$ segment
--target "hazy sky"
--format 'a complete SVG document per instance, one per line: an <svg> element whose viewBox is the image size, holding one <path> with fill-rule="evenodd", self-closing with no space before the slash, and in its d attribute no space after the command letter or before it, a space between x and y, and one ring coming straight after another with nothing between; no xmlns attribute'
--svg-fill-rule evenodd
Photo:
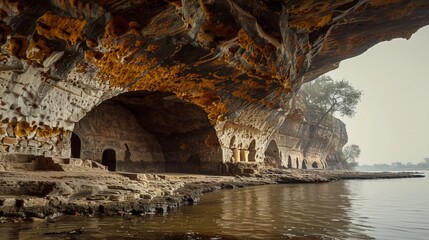
<svg viewBox="0 0 429 240"><path fill-rule="evenodd" d="M389 42L383 42L371 48L363 54L354 58L343 61L338 69L326 74L337 80L343 79L347 80L356 88L364 90L362 100L357 107L357 115L352 119L341 119L346 123L349 137L349 143L354 143L359 145L362 151L361 156L358 160L360 164L387 163L398 161L416 163L422 161L422 157L429 157L429 27L424 27L413 35L410 40L396 39Z"/></svg>

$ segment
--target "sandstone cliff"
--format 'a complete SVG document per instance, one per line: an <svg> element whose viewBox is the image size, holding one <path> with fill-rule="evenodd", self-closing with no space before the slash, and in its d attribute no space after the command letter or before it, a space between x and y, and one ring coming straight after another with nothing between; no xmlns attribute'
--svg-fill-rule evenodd
<svg viewBox="0 0 429 240"><path fill-rule="evenodd" d="M48 0L44 1L18 0L1 0L0 5L0 130L1 154L8 155L17 153L50 156L55 155L68 157L71 152L70 140L76 124L106 100L128 92L136 93L144 107L137 110L135 104L120 103L123 108L152 129L145 129L147 139L155 139L164 152L165 161L173 162L176 156L188 163L200 163L220 155L220 162L227 162L238 158L263 163L270 138L291 111L295 95L301 84L337 67L341 60L358 55L378 42L400 37L408 38L419 28L429 23L429 2L425 0L392 0L282 1L233 0L213 1L171 0L167 1L89 0ZM171 106L171 98L177 98L180 104ZM219 146L214 150L204 151L204 147ZM160 109L156 111L151 106L155 101ZM303 140L310 150L316 147ZM105 148L96 153L101 158ZM121 144L123 156L127 148ZM144 112L151 116L146 122ZM132 146L149 146L144 143ZM158 129L169 129L165 133Z"/></svg>
<svg viewBox="0 0 429 240"><path fill-rule="evenodd" d="M348 140L347 136L346 125L340 120L334 117L328 115L319 123L324 113L320 112L314 107L305 102L299 97L296 98L294 110L289 114L279 129L272 136L265 154L266 159L270 162L275 163L275 166L280 166L285 168L314 169L322 169L330 167L330 163L327 161L332 154L341 150Z"/></svg>

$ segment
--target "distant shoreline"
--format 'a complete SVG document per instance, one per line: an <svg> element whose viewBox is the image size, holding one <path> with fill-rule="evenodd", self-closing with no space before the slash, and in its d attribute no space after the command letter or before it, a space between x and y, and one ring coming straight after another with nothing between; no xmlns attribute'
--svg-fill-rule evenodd
<svg viewBox="0 0 429 240"><path fill-rule="evenodd" d="M384 179L426 177L423 173L413 172L362 172L335 170L267 169L258 174L249 174L245 176L220 176L185 174L152 174L122 173L102 171L78 172L0 172L0 222L17 222L33 220L49 221L61 215L112 216L159 214L168 212L183 205L191 205L199 201L200 197L205 193L219 190L271 184L326 183L340 180L363 179Z"/></svg>
<svg viewBox="0 0 429 240"><path fill-rule="evenodd" d="M361 172L370 171L407 171L429 171L429 168L382 168L370 165L364 165L362 166L357 168L356 170Z"/></svg>

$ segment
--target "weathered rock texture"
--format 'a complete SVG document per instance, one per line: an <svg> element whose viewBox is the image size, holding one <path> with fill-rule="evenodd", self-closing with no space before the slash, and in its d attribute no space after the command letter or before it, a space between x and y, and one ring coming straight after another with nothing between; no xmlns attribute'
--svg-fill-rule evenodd
<svg viewBox="0 0 429 240"><path fill-rule="evenodd" d="M183 154L173 146L163 152L166 162L174 155L191 162L206 162L206 151L199 149L205 145L215 146L209 157L220 155L223 162L238 158L258 162L264 161L270 138L291 111L295 94L302 83L337 67L341 60L358 55L376 43L398 37L408 38L419 28L429 23L429 2L425 0L394 0L280 1L233 0L212 1L174 0L169 1L85 0L48 0L44 1L18 0L1 0L0 5L0 117L1 121L0 136L2 154L23 154L68 156L70 152L70 137L75 125L99 104L121 93L139 91L168 93L192 104L206 114L201 119L211 124L206 128L191 129L210 136L204 144L195 137L189 136L190 143L183 144L181 149L194 146L199 151ZM188 131L173 131L156 136L154 129L144 129L156 137L162 148L169 144L160 139L169 136L183 137ZM161 103L158 120L164 128L166 110ZM177 116L187 118L188 111L183 109ZM314 142L307 147L314 148ZM140 143L146 146L151 143Z"/></svg>
<svg viewBox="0 0 429 240"><path fill-rule="evenodd" d="M324 113L317 110L306 103L297 96L295 103L295 109L287 117L280 128L272 135L271 140L265 153L265 156L269 163L273 163L278 167L305 169L323 169L330 165L327 161L332 154L342 150L343 146L347 143L348 138L345 124L337 118L327 115L322 119Z"/></svg>
<svg viewBox="0 0 429 240"><path fill-rule="evenodd" d="M107 155L109 150L114 154L111 159L114 166L117 166L115 170L124 171L141 171L154 172L165 171L165 165L163 152L161 147L155 137L142 128L133 114L119 105L103 103L90 112L79 122L75 126L74 133L77 139L72 138L72 149L77 148L76 158L91 159L97 160L101 162L109 160ZM79 150L81 154L77 154ZM78 146L73 145L78 144Z"/></svg>
<svg viewBox="0 0 429 240"><path fill-rule="evenodd" d="M62 214L93 216L98 215L138 215L160 213L165 213L184 204L192 204L199 201L200 196L205 193L221 189L280 183L317 183L328 182L344 179L410 178L415 177L425 177L421 174L408 172L397 172L393 173L385 172L372 173L336 171L279 170L268 170L260 174L245 177L167 174L126 174L112 173L105 170L97 169L89 171L84 170L89 168L80 166L79 171L53 172L7 172L0 175L0 222L8 221L7 217L13 217L8 220L18 220L15 218L37 218L41 220L49 221Z"/></svg>

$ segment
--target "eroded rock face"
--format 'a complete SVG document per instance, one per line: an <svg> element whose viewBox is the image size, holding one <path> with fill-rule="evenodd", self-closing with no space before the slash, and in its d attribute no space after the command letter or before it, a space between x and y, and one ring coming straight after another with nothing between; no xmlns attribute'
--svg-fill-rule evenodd
<svg viewBox="0 0 429 240"><path fill-rule="evenodd" d="M250 156L252 161L262 162L272 134L282 123L291 110L292 100L303 81L308 81L336 67L341 60L360 54L376 43L398 37L408 38L419 28L429 23L429 2L424 0L409 0L381 1L377 0L297 1L258 1L254 0L196 1L186 0L174 1L80 0L48 0L43 2L26 0L2 0L0 4L0 86L1 150L3 154L19 153L50 156L55 155L67 157L70 152L70 137L75 125L97 105L121 93L137 91L154 91L174 93L178 97L203 109L217 136L223 161L230 161L234 154L232 145L251 151L239 153L245 158Z"/></svg>
<svg viewBox="0 0 429 240"><path fill-rule="evenodd" d="M270 143L265 151L265 160L276 167L306 169L324 169L330 166L328 159L331 155L337 151L341 151L343 147L347 142L348 138L345 124L337 118L328 115L322 119L323 113L306 103L299 97L297 96L295 108L288 116L279 129L277 129L270 139Z"/></svg>

